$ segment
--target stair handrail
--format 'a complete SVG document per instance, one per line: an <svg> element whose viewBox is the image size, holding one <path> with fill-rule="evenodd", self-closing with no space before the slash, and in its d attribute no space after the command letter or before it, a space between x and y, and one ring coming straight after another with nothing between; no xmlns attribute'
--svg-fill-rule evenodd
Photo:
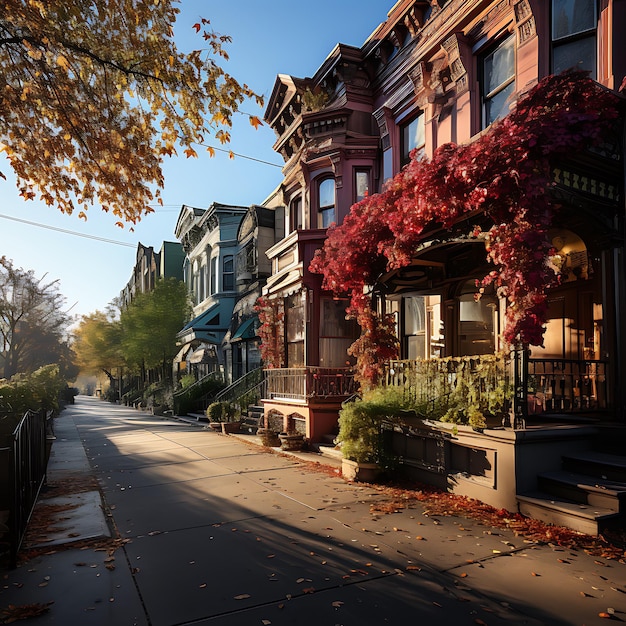
<svg viewBox="0 0 626 626"><path fill-rule="evenodd" d="M258 367L248 372L215 395L213 402L235 402L250 392L261 386L264 381L263 367Z"/></svg>

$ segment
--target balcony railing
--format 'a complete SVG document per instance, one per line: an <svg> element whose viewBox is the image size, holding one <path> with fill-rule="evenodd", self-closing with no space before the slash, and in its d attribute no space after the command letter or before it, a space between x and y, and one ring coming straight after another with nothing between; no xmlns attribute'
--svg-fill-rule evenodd
<svg viewBox="0 0 626 626"><path fill-rule="evenodd" d="M358 386L354 378L354 371L350 368L337 368L303 367L301 368L288 368L266 369L265 373L267 382L267 389L266 393L267 399L284 399L305 402L312 399L319 400L340 401L358 392Z"/></svg>

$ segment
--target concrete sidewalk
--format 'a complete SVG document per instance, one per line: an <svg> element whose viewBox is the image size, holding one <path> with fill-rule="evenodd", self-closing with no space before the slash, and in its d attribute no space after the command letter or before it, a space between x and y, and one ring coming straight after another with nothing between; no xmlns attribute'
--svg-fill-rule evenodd
<svg viewBox="0 0 626 626"><path fill-rule="evenodd" d="M152 625L156 626L270 624L326 625L429 624L605 624L607 619L626 621L626 565L580 552L532 543L503 530L488 528L464 518L430 516L417 501L396 513L384 514L385 493L363 485L347 483L332 471L316 472L304 461L327 462L316 454L297 457L269 453L246 437L227 436L204 429L202 425L156 417L91 398L81 397L56 420L56 437L49 466L48 487L42 494L34 520L51 515L54 523L36 528L21 554L33 556L5 574L0 595L0 610L13 605L34 616L25 623L100 626ZM49 602L48 610L38 617L33 615Z"/></svg>

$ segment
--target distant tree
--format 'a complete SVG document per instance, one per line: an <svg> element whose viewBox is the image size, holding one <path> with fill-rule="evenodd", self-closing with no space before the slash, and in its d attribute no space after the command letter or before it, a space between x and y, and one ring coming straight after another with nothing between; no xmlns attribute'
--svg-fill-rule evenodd
<svg viewBox="0 0 626 626"><path fill-rule="evenodd" d="M160 380L169 380L172 375L172 365L173 359L179 349L176 342L176 336L189 318L190 308L188 292L184 283L174 278L158 281L153 291L138 294L128 307L122 311L120 319L122 334L122 347L125 359L129 366L136 369L150 369L158 371Z"/></svg>
<svg viewBox="0 0 626 626"><path fill-rule="evenodd" d="M229 59L224 47L231 39L211 31L209 21L203 18L193 26L205 49L183 54L175 45L173 27L179 11L174 0L4 0L0 14L0 151L4 151L16 175L19 192L26 199L38 198L70 215L79 206L79 217L86 218L86 206L98 203L120 219L134 223L151 210L148 205L155 199L160 202L163 157L175 155L177 144L188 157L198 156L194 148L209 136L228 144L232 116L248 97L262 105L263 99L224 71L218 63ZM261 123L257 116L248 116L254 127Z"/></svg>
<svg viewBox="0 0 626 626"><path fill-rule="evenodd" d="M83 317L74 331L73 349L77 356L77 361L81 372L89 374L105 373L114 387L119 377L120 370L125 363L121 347L121 327L119 319L115 319L115 312L111 308L107 313L99 311Z"/></svg>
<svg viewBox="0 0 626 626"><path fill-rule="evenodd" d="M58 363L63 359L66 363L69 355L65 338L67 330L71 322L71 317L64 311L65 299L58 291L58 281L43 283L44 277L37 279L33 272L14 267L11 260L1 256L0 261L0 360L3 378L10 378L17 373L29 374L44 365Z"/></svg>

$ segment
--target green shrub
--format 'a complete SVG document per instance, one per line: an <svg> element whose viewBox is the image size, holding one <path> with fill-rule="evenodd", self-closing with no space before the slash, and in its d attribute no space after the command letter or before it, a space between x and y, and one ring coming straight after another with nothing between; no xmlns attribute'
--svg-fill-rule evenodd
<svg viewBox="0 0 626 626"><path fill-rule="evenodd" d="M345 404L339 412L339 433L336 440L341 446L343 456L347 459L363 463L377 463L384 466L390 464L391 459L387 457L382 437L383 424L401 421L411 409L402 389L394 387L379 387L365 393L363 398Z"/></svg>
<svg viewBox="0 0 626 626"><path fill-rule="evenodd" d="M233 422L238 415L238 409L234 404L227 402L213 402L206 410L206 415L210 422Z"/></svg>

